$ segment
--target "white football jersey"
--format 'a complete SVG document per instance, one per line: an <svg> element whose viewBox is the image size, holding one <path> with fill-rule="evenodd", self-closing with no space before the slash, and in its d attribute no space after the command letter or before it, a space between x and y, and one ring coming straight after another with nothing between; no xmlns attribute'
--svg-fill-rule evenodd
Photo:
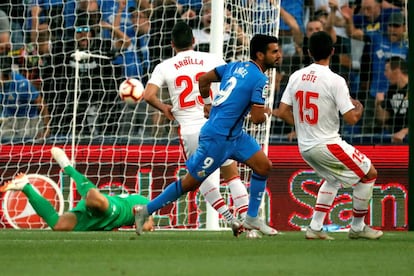
<svg viewBox="0 0 414 276"><path fill-rule="evenodd" d="M172 112L180 126L180 132L185 133L191 131L194 126L202 126L205 122L202 99L198 87L198 78L203 74L225 63L224 60L211 53L189 50L178 53L173 57L162 62L156 66L148 82L160 87L167 85L173 108ZM212 91L217 89L217 87L212 87Z"/></svg>
<svg viewBox="0 0 414 276"><path fill-rule="evenodd" d="M340 122L339 113L344 114L355 107L350 100L349 90L344 78L331 71L329 67L320 65L314 63L304 68L297 71L290 76L289 81L282 97L281 101L286 104L292 106L296 132L300 151L304 151L318 144L338 143L341 139L339 133Z"/></svg>

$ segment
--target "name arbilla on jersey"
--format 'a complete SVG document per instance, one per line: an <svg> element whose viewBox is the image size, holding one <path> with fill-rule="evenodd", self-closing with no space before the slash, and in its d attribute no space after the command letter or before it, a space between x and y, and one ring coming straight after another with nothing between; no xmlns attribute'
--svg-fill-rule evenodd
<svg viewBox="0 0 414 276"><path fill-rule="evenodd" d="M174 64L176 70L177 70L184 66L191 65L198 65L203 66L204 64L204 60L202 59L198 59L196 58L194 59L190 57L185 57L184 59Z"/></svg>

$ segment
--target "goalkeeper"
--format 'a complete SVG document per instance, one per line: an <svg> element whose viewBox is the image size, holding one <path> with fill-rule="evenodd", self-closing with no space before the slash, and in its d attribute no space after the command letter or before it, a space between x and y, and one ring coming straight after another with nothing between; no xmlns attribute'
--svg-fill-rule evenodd
<svg viewBox="0 0 414 276"><path fill-rule="evenodd" d="M132 226L134 223L134 216L132 210L133 206L137 204L145 204L149 202L147 198L137 194L121 196L111 196L101 193L93 183L84 175L79 172L74 168L63 150L54 146L51 151L53 157L64 171L68 175L75 180L77 190L82 197L78 204L72 209L59 216L59 215L49 201L39 194L30 184L27 176L23 173L18 174L14 179L7 182L0 188L0 192L4 192L10 190L15 190L22 191L27 197L30 203L38 215L43 218L48 225L55 231L109 231L124 226ZM145 231L153 231L153 221L151 218L144 226Z"/></svg>

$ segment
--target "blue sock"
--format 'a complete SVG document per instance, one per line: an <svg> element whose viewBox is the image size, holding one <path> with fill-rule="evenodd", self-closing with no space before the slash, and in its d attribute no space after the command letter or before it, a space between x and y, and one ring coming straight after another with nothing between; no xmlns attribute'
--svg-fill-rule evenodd
<svg viewBox="0 0 414 276"><path fill-rule="evenodd" d="M257 217L258 213L261 203L262 197L266 187L266 183L267 177L252 173L250 185L250 196L248 208L247 213L250 217Z"/></svg>
<svg viewBox="0 0 414 276"><path fill-rule="evenodd" d="M181 180L178 180L174 182L167 186L165 190L155 198L149 202L147 206L147 210L150 215L154 212L171 203L172 202L177 200L183 193L181 182Z"/></svg>

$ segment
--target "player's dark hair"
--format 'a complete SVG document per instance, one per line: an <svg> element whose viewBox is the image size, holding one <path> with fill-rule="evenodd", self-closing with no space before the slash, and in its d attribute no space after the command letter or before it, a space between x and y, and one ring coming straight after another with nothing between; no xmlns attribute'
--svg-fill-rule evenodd
<svg viewBox="0 0 414 276"><path fill-rule="evenodd" d="M403 74L408 74L408 69L407 62L402 58L398 56L393 56L388 59L387 60L386 62L390 64L391 71L392 70L396 70L394 69L400 68L400 69Z"/></svg>
<svg viewBox="0 0 414 276"><path fill-rule="evenodd" d="M257 35L254 35L250 42L250 59L255 60L257 59L257 52L260 52L265 54L268 48L268 44L274 43L278 43L278 39L276 38L277 37L260 34L255 34Z"/></svg>
<svg viewBox="0 0 414 276"><path fill-rule="evenodd" d="M333 47L333 42L331 37L327 32L323 31L319 31L312 34L309 40L309 50L311 55L315 61L317 61L328 58L331 55Z"/></svg>
<svg viewBox="0 0 414 276"><path fill-rule="evenodd" d="M178 21L173 27L171 37L172 37L172 41L177 49L184 49L192 46L193 42L193 33L191 27L186 23L182 21Z"/></svg>

